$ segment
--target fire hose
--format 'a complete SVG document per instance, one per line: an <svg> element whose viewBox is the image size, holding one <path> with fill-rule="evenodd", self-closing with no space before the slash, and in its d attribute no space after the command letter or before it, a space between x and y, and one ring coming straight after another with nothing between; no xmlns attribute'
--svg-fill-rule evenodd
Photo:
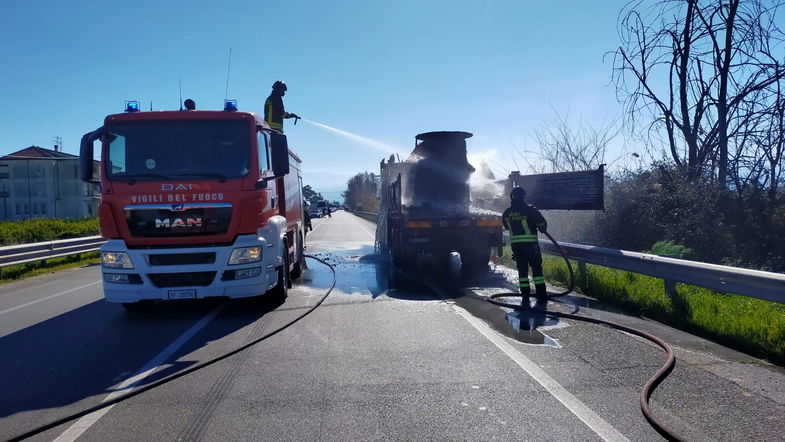
<svg viewBox="0 0 785 442"><path fill-rule="evenodd" d="M603 325L641 337L654 343L663 349L667 355L666 361L645 383L639 394L639 406L645 418L656 431L667 440L676 441L686 440L661 421L653 412L650 407L649 400L653 392L661 382L665 379L675 366L675 355L670 345L660 338L644 331L610 321L568 313L539 309L536 313L597 324ZM521 293L503 292L490 295L485 299L490 303L500 306L517 310L532 311L525 299L522 305L500 301L499 298L523 297ZM572 292L575 286L575 277L574 272L566 252L550 234L543 232L550 240L563 257L569 271L570 277L568 289L562 292L549 295L548 298L554 298L564 296Z"/></svg>
<svg viewBox="0 0 785 442"><path fill-rule="evenodd" d="M209 366L250 348L290 327L311 313L323 303L336 285L336 273L333 266L320 258L309 255L302 256L313 259L327 266L332 271L333 281L330 287L320 299L310 308L292 320L275 330L224 354L154 382L137 388L126 394L48 423L8 439L8 442L21 441L63 424L124 401Z"/></svg>

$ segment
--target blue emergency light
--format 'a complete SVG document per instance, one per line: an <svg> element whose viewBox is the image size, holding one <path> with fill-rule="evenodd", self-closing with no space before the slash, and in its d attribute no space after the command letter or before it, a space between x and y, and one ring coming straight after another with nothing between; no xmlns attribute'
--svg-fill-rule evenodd
<svg viewBox="0 0 785 442"><path fill-rule="evenodd" d="M225 99L224 111L230 112L237 111L238 109L237 100L233 99Z"/></svg>
<svg viewBox="0 0 785 442"><path fill-rule="evenodd" d="M140 110L139 103L138 101L134 100L128 100L126 101L125 102L125 112L130 112L128 113L137 112Z"/></svg>

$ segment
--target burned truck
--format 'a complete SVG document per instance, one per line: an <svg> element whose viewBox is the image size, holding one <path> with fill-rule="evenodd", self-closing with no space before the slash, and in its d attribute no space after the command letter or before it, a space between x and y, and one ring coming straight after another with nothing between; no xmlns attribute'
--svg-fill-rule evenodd
<svg viewBox="0 0 785 442"><path fill-rule="evenodd" d="M542 210L604 210L604 169L602 165L597 170L524 175L514 170L506 179L496 180L489 171L470 187L470 178L478 178L474 167L468 163L466 141L473 134L466 132L451 131L447 132L430 132L417 135L414 150L406 160L397 162L394 156L381 163L380 210L376 234L377 253L390 258L393 282L402 277L415 277L420 270L446 266L455 251L460 255L463 273L471 273L486 269L493 249L500 255L503 244L501 213L509 204L509 194L512 187L519 186L527 190L527 201Z"/></svg>
<svg viewBox="0 0 785 442"><path fill-rule="evenodd" d="M476 207L471 204L469 180L475 169L467 160L466 139L473 135L467 132L450 131L422 133L416 136L415 148L405 161L395 161L394 157L381 162L381 200L376 236L377 251L391 260L393 272L400 276L415 276L418 269L446 266L453 252L459 253L463 272L474 272L486 268L491 257L492 248L502 248L502 224L499 212Z"/></svg>

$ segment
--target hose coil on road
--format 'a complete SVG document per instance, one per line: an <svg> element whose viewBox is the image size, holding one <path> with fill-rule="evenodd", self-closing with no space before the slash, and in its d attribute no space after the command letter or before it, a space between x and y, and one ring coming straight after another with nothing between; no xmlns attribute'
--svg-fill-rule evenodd
<svg viewBox="0 0 785 442"><path fill-rule="evenodd" d="M310 255L302 256L313 259L327 266L332 271L333 281L329 288L317 303L297 317L275 330L224 354L159 380L138 388L124 395L72 414L33 429L7 440L9 442L14 442L26 439L63 424L124 401L177 379L221 361L245 350L277 334L299 321L311 313L322 304L333 290L336 284L336 273L333 266L320 258Z"/></svg>
<svg viewBox="0 0 785 442"><path fill-rule="evenodd" d="M651 341L663 349L667 353L667 358L664 364L648 379L639 393L639 406L644 416L649 423L661 436L670 441L684 441L685 439L667 426L654 414L650 407L649 400L657 386L665 379L675 366L675 355L670 345L659 337L641 330L610 321L567 313L548 310L539 309L535 312L540 314L576 320L596 324L603 325L635 335ZM498 298L523 297L522 293L504 292L490 295L485 299L490 303L500 306L517 310L535 311L520 304L515 304L499 301ZM573 270L566 253L552 236L546 232L543 232L560 252L566 263L570 274L570 282L567 291L547 296L551 298L565 296L573 291L575 284L575 278Z"/></svg>

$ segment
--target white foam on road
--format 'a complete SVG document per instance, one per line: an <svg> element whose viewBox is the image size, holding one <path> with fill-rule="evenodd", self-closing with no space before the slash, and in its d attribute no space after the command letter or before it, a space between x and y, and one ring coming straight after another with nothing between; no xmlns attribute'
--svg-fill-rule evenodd
<svg viewBox="0 0 785 442"><path fill-rule="evenodd" d="M210 312L180 336L133 375L121 383L100 402L106 402L128 393L147 377L152 374L197 333L202 329L224 309L227 304L221 304ZM58 437L54 442L73 442L110 410L115 406L111 405L81 418Z"/></svg>

